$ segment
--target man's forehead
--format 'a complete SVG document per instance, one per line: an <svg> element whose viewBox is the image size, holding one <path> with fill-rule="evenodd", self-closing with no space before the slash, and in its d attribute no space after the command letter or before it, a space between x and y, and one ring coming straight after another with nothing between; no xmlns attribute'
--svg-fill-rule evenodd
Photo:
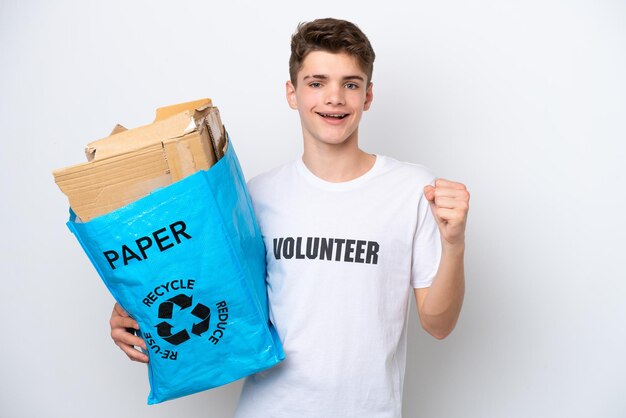
<svg viewBox="0 0 626 418"><path fill-rule="evenodd" d="M356 57L343 52L337 53L332 53L324 51L312 51L305 58L299 72L299 78L304 79L313 78L322 79L335 78L344 79L365 80L366 75L359 65Z"/></svg>

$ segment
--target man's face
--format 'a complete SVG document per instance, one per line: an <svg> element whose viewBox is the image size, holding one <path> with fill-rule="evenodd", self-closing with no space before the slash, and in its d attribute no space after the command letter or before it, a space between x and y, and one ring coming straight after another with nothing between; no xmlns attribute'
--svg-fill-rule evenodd
<svg viewBox="0 0 626 418"><path fill-rule="evenodd" d="M358 137L358 126L363 112L369 109L373 97L371 83L367 86L367 77L358 64L356 58L344 53L331 53L323 51L314 51L307 55L300 70L297 75L297 88L289 80L286 87L287 99L291 108L299 110L305 146L341 146L351 144L356 144Z"/></svg>

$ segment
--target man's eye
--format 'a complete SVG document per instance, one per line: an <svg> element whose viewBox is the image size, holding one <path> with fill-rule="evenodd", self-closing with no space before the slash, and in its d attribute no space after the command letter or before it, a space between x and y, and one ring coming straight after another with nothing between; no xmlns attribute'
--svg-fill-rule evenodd
<svg viewBox="0 0 626 418"><path fill-rule="evenodd" d="M346 88L354 90L354 89L358 89L358 84L354 83L347 83L345 86Z"/></svg>
<svg viewBox="0 0 626 418"><path fill-rule="evenodd" d="M321 87L321 83L317 82L313 82L308 85L311 87L316 88Z"/></svg>

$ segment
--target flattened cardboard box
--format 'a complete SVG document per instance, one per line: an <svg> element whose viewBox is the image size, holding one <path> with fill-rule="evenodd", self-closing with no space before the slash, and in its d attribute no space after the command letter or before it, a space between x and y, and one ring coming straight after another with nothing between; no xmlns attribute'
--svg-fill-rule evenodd
<svg viewBox="0 0 626 418"><path fill-rule="evenodd" d="M197 171L209 169L223 155L226 144L226 136L217 107L213 107L209 98L157 109L156 120L151 124L128 130L118 125L110 136L88 144L85 150L88 162L54 171L55 182L68 197L72 209L83 222L117 209L145 196L154 190L171 184Z"/></svg>

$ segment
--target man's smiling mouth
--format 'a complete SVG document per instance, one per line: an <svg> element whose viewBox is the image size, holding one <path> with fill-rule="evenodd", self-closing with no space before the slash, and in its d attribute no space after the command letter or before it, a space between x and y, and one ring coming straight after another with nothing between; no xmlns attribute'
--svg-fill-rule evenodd
<svg viewBox="0 0 626 418"><path fill-rule="evenodd" d="M322 117L327 118L338 119L342 119L348 116L350 114L333 114L327 113L315 112Z"/></svg>

